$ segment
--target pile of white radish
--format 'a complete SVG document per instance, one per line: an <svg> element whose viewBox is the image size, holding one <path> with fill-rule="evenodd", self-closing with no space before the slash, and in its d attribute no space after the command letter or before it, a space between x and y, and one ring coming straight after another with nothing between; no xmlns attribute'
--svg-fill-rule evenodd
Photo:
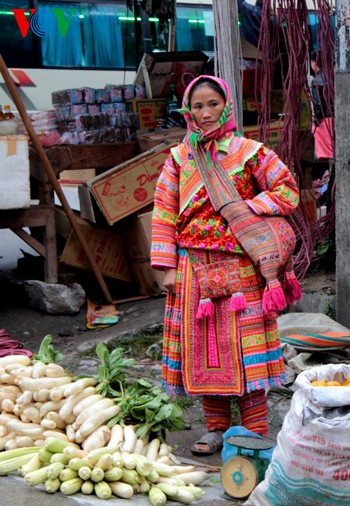
<svg viewBox="0 0 350 506"><path fill-rule="evenodd" d="M113 495L126 498L138 492L148 493L151 505L164 505L167 498L188 503L199 498L203 492L197 485L209 477L207 473L195 471L193 466L182 466L168 445L157 438L149 440L149 434L143 439L137 439L134 425L108 427L107 423L118 414L119 409L113 400L96 393L95 387L96 381L92 378L83 378L73 382L71 376L59 365L34 362L24 355L11 355L0 358L0 475L13 471L20 471L31 486L42 482L47 493L58 491L67 495L77 492L94 493L100 498L108 498ZM36 472L32 481L30 472ZM81 466L86 469L79 473ZM60 453L65 457L56 457ZM54 476L59 468L61 472Z"/></svg>

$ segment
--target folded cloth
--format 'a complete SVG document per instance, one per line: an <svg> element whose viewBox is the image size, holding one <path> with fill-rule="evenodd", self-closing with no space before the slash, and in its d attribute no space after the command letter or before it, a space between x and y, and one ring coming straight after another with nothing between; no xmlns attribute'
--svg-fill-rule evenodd
<svg viewBox="0 0 350 506"><path fill-rule="evenodd" d="M11 355L25 355L32 359L32 353L28 350L23 349L23 345L19 341L11 339L8 333L4 329L0 329L0 357Z"/></svg>

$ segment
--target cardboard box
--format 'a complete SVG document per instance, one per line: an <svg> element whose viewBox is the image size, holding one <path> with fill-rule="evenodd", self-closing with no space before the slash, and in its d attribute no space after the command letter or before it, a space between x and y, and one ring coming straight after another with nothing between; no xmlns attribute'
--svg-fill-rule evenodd
<svg viewBox="0 0 350 506"><path fill-rule="evenodd" d="M118 234L90 224L79 218L77 218L79 225L97 265L103 275L116 279L124 281L135 281L129 264L125 247L125 242L122 236ZM60 262L82 270L92 270L74 230L71 230L68 237L65 247L60 258Z"/></svg>
<svg viewBox="0 0 350 506"><path fill-rule="evenodd" d="M134 99L126 101L127 106L127 110L138 114L139 129L156 129L159 125L158 120L166 117L168 98L158 98L156 99Z"/></svg>
<svg viewBox="0 0 350 506"><path fill-rule="evenodd" d="M118 166L113 168L86 182L84 185L89 188L91 194L96 201L101 211L107 222L111 225L125 217L143 208L147 205L153 202L155 186L165 161L169 155L171 147L176 144L162 144ZM89 203L88 200L89 195L85 190L84 195L84 200L80 201L81 207L84 208L84 214L87 215ZM78 195L82 195L81 191Z"/></svg>
<svg viewBox="0 0 350 506"><path fill-rule="evenodd" d="M164 142L181 143L186 134L187 129L182 128L178 127L170 128L153 132L141 132L137 135L137 139L139 143L140 151L142 153L147 151L160 144Z"/></svg>
<svg viewBox="0 0 350 506"><path fill-rule="evenodd" d="M76 185L88 180L96 176L96 169L91 168L89 169L78 169L66 170L60 173L58 181L62 184L71 184Z"/></svg>
<svg viewBox="0 0 350 506"><path fill-rule="evenodd" d="M191 80L205 73L205 66L209 59L208 55L201 51L170 51L172 52L144 53L135 77L134 84L145 85L147 97L151 98L168 97L170 84L175 84L175 91L178 97L182 97L185 89Z"/></svg>
<svg viewBox="0 0 350 506"><path fill-rule="evenodd" d="M150 261L152 211L142 214L131 216L128 228L125 233L126 245L131 268L136 279L139 282L141 295L156 295L166 290L163 284L164 272L152 269Z"/></svg>
<svg viewBox="0 0 350 506"><path fill-rule="evenodd" d="M305 92L302 92L301 96L300 109L300 129L305 130L309 130L310 126L311 118L311 111L309 101L307 96ZM277 114L281 114L284 112L285 100L283 90L273 90L271 94L271 112Z"/></svg>
<svg viewBox="0 0 350 506"><path fill-rule="evenodd" d="M317 219L317 206L315 192L312 188L311 190L305 189L300 189L300 198L303 205L304 215L310 224L315 223Z"/></svg>
<svg viewBox="0 0 350 506"><path fill-rule="evenodd" d="M30 190L30 172L29 161L28 138L23 135L12 135L8 136L0 136L0 210L29 208L31 199Z"/></svg>
<svg viewBox="0 0 350 506"><path fill-rule="evenodd" d="M244 110L253 111L257 111L260 109L262 104L260 100L258 101L253 97L246 97L242 99L243 108Z"/></svg>
<svg viewBox="0 0 350 506"><path fill-rule="evenodd" d="M277 148L279 142L280 136L279 131L282 126L280 120L270 121L270 132L269 139L265 143L266 146L274 150ZM259 132L257 125L250 126L244 126L243 131L245 137L259 141L260 141Z"/></svg>

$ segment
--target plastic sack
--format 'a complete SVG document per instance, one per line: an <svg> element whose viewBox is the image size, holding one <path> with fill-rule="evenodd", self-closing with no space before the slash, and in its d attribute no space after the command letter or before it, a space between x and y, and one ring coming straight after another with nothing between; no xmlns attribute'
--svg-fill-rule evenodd
<svg viewBox="0 0 350 506"><path fill-rule="evenodd" d="M350 442L349 438L350 422L350 387L315 387L310 384L314 380L335 380L343 383L350 375L350 364L331 364L308 369L299 375L296 382L298 389L293 396L290 409L286 416L277 438L277 446L273 453L272 460L266 472L264 480L252 492L244 506L271 506L294 505L303 506L350 505Z"/></svg>

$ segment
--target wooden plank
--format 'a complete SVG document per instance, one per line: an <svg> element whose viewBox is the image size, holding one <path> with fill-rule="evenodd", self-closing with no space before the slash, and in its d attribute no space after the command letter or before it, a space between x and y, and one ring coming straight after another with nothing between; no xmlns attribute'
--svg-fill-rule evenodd
<svg viewBox="0 0 350 506"><path fill-rule="evenodd" d="M13 232L25 242L39 254L45 258L46 258L46 253L44 245L39 242L39 241L22 229L11 229Z"/></svg>
<svg viewBox="0 0 350 506"><path fill-rule="evenodd" d="M139 147L137 141L132 141L130 142L123 142L111 144L93 145L74 145L70 146L70 151L72 159L72 168L77 169L95 168L98 169L109 169L133 158L139 154Z"/></svg>
<svg viewBox="0 0 350 506"><path fill-rule="evenodd" d="M43 241L45 249L45 254L46 260L44 264L45 282L54 284L58 282L58 271L57 252L56 233L55 218L55 214L54 209L52 213L48 213L46 221L46 226L44 230L44 234Z"/></svg>
<svg viewBox="0 0 350 506"><path fill-rule="evenodd" d="M26 209L4 210L0 211L0 228L8 228L15 229L13 228L34 227L42 227L46 226L46 220L49 213L54 213L54 206L32 206Z"/></svg>
<svg viewBox="0 0 350 506"><path fill-rule="evenodd" d="M63 146L54 146L45 150L45 152L50 162L56 176L61 172L72 167L72 158L70 148L70 146L61 145ZM42 165L38 153L31 147L29 151L30 169L31 176L41 182L46 182L49 180L47 174Z"/></svg>

